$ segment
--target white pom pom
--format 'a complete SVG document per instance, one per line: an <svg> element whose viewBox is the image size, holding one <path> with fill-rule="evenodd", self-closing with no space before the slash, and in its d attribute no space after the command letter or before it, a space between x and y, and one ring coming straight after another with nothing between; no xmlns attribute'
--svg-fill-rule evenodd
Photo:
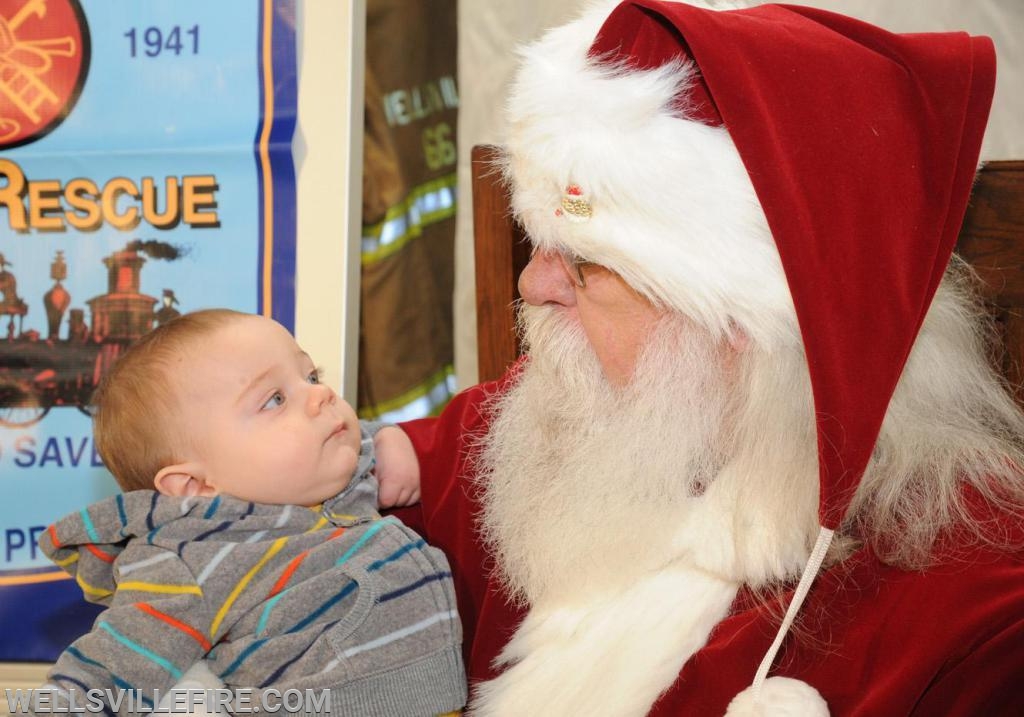
<svg viewBox="0 0 1024 717"><path fill-rule="evenodd" d="M826 703L817 690L805 682L783 677L770 677L763 683L759 694L755 694L753 687L749 687L737 695L728 706L726 717L829 717L829 711Z"/></svg>

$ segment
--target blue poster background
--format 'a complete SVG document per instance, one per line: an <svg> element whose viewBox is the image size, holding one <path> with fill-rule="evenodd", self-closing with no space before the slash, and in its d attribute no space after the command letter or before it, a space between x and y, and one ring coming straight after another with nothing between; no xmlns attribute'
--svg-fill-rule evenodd
<svg viewBox="0 0 1024 717"><path fill-rule="evenodd" d="M79 588L39 555L34 544L41 530L65 514L112 493L117 488L93 451L86 397L98 373L125 341L99 326L97 314L116 296L130 292L140 321L131 331L151 327L160 308L183 312L216 305L269 315L294 328L295 183L290 148L296 109L294 0L81 0L91 55L81 93L65 118L38 140L0 151L0 254L0 284L6 288L0 319L0 561L0 660L52 660L76 636L88 629L97 609L84 603ZM143 203L130 192L111 192L109 207L98 196L124 179L138 190L149 177L156 188L157 210L167 210L167 181L177 191L185 177L199 178L202 196L190 223L184 215L175 226L159 226L142 219L132 228L119 218ZM86 231L60 217L72 209L62 191L75 179L91 181L102 220ZM26 184L21 198L25 216L32 217L30 183L38 182L36 195L50 196L49 209L36 211L40 224L19 229L12 194L2 191L18 180ZM45 9L74 0L1 0L0 17L6 23L31 2L37 12L20 23L27 30L46 22ZM53 334L44 297L59 283L69 300ZM0 116L15 112L0 98ZM0 54L0 65L21 60ZM39 228L60 218L60 229Z"/></svg>

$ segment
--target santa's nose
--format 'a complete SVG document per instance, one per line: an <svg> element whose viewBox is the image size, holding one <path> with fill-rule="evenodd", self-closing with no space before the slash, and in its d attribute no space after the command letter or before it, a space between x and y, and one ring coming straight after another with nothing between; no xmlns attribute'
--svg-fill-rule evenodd
<svg viewBox="0 0 1024 717"><path fill-rule="evenodd" d="M554 304L562 306L573 306L576 302L575 288L557 252L549 250L536 250L519 278L518 285L521 296L527 303L536 306L547 304Z"/></svg>

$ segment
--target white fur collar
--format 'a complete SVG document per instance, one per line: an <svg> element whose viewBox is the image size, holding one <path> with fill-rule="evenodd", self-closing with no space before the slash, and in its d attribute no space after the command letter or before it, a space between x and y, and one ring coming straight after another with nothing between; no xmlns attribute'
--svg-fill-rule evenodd
<svg viewBox="0 0 1024 717"><path fill-rule="evenodd" d="M568 597L533 607L499 659L511 665L501 676L478 687L471 714L480 717L537 714L583 714L593 716L624 717L647 714L657 697L672 685L684 663L705 644L711 629L726 616L739 585L700 570L672 565L607 595L579 605Z"/></svg>

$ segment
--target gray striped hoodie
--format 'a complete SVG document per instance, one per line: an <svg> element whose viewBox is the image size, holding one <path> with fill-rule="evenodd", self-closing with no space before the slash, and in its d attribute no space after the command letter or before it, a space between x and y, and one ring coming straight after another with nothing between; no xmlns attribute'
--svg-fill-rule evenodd
<svg viewBox="0 0 1024 717"><path fill-rule="evenodd" d="M460 649L461 635L449 565L444 555L394 518L376 513L377 482L372 472L372 439L365 430L359 467L348 488L319 508L257 504L226 496L182 499L144 490L114 496L63 518L47 530L39 543L44 552L76 579L88 599L107 606L90 632L71 645L59 658L48 679L65 704L72 689L139 688L148 699L174 685L188 667L203 657L229 687L330 690L332 715L428 715L457 710L466 704L466 684Z"/></svg>

